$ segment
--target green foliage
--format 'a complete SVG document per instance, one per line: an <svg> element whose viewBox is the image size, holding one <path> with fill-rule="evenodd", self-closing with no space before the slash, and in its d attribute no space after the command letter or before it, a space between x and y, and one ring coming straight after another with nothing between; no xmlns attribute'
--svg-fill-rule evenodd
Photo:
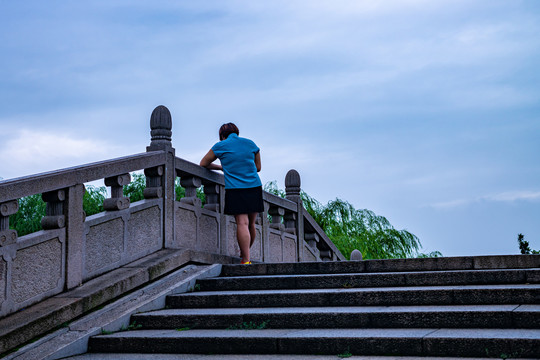
<svg viewBox="0 0 540 360"><path fill-rule="evenodd" d="M118 331L128 331L137 330L141 328L142 328L142 324L137 324L136 321L134 321L127 326L128 327L122 326L121 329Z"/></svg>
<svg viewBox="0 0 540 360"><path fill-rule="evenodd" d="M90 185L91 186L86 186L86 191L83 198L83 209L87 216L93 215L104 211L103 206L103 202L105 199L107 194L106 187L98 187Z"/></svg>
<svg viewBox="0 0 540 360"><path fill-rule="evenodd" d="M377 215L368 209L357 210L349 202L339 199L333 200L324 205L302 191L301 196L304 206L308 212L321 227L343 255L350 259L351 252L355 249L360 250L364 259L403 258L421 256L431 257L443 255L439 252L433 252L426 255L418 252L421 246L420 241L415 235L405 230L396 230L385 217ZM277 187L276 182L272 181L264 186L264 190L284 198L285 192Z"/></svg>
<svg viewBox="0 0 540 360"><path fill-rule="evenodd" d="M346 351L342 353L337 355L340 358L347 358L352 357L352 352L351 354L349 350Z"/></svg>
<svg viewBox="0 0 540 360"><path fill-rule="evenodd" d="M185 188L180 185L180 178L176 178L175 182L175 186L176 200L180 201L181 198L185 197ZM201 202L203 206L206 202L206 195L205 195L203 190L204 186L197 188L197 196L201 201Z"/></svg>
<svg viewBox="0 0 540 360"><path fill-rule="evenodd" d="M265 329L270 321L263 321L263 322L259 324L252 322L244 322L241 324L237 325L233 325L227 328L227 330L250 330Z"/></svg>
<svg viewBox="0 0 540 360"><path fill-rule="evenodd" d="M441 252L437 251L433 251L429 253L418 253L416 257L421 258L432 258L441 257L443 256Z"/></svg>
<svg viewBox="0 0 540 360"><path fill-rule="evenodd" d="M529 242L524 240L524 235L520 233L519 235L518 233L518 242L521 254L540 254L540 251L535 250L531 250L530 245L529 247Z"/></svg>
<svg viewBox="0 0 540 360"><path fill-rule="evenodd" d="M19 236L21 236L41 230L42 230L41 224L41 220L45 214L46 204L42 199L41 194L36 194L19 199L19 211L9 217L10 228L16 230Z"/></svg>
<svg viewBox="0 0 540 360"><path fill-rule="evenodd" d="M144 199L143 193L146 186L146 176L143 174L138 174L134 173L136 174L132 174L132 178L131 182L127 185L123 187L123 193L125 197L129 197L131 203L133 203Z"/></svg>

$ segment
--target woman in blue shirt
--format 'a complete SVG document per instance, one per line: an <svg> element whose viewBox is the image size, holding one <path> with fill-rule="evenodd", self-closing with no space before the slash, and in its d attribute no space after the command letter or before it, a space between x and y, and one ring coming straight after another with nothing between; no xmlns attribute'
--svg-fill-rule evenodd
<svg viewBox="0 0 540 360"><path fill-rule="evenodd" d="M258 214L264 210L262 195L262 184L258 174L261 168L260 150L254 142L248 139L239 137L239 131L235 124L228 123L221 126L219 133L220 142L216 143L201 161L200 165L212 170L223 170L225 178L225 214L234 215L237 223L237 237L242 259L242 264L250 264L250 248L253 244L256 236L255 221ZM213 164L216 159L220 159L221 165Z"/></svg>

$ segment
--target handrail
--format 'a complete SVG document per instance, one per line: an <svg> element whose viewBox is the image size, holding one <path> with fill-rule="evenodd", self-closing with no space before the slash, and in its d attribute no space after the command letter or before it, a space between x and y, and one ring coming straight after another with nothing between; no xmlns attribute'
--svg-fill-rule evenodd
<svg viewBox="0 0 540 360"><path fill-rule="evenodd" d="M303 217L324 242L326 247L330 249L336 255L339 260L346 260L346 259L337 248L333 242L329 238L324 231L313 218L305 208L303 208Z"/></svg>
<svg viewBox="0 0 540 360"><path fill-rule="evenodd" d="M20 198L26 196L32 195L69 187L78 184L82 184L88 182L147 168L158 166L165 163L165 151L151 151L153 152L142 153L129 156L72 167L29 176L0 181L0 203Z"/></svg>
<svg viewBox="0 0 540 360"><path fill-rule="evenodd" d="M207 169L196 164L181 158L177 157L175 159L175 165L178 176L183 177L181 176L197 177L202 179L203 183L208 182L215 183L219 185L225 185L225 181L223 175Z"/></svg>
<svg viewBox="0 0 540 360"><path fill-rule="evenodd" d="M208 183L214 183L223 186L225 186L224 175L207 169L184 159L177 157L175 159L175 164L177 175L181 177L196 177L201 179L203 184ZM291 201L272 194L265 191L263 194L263 200L281 207L287 210L297 212L298 208L297 204Z"/></svg>

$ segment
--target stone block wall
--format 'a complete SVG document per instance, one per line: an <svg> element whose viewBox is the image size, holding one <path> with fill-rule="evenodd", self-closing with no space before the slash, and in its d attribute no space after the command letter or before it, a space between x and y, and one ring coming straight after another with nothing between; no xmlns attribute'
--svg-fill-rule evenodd
<svg viewBox="0 0 540 360"><path fill-rule="evenodd" d="M66 238L64 229L48 231L41 231L21 237L18 241L3 247L3 253L0 257L0 315L9 313L19 310L32 304L59 293L64 289L65 271Z"/></svg>
<svg viewBox="0 0 540 360"><path fill-rule="evenodd" d="M162 232L162 201L154 199L152 200L145 200L132 204L128 209L116 211L109 211L91 216L85 222L85 228L83 240L83 281L87 280L131 262L156 251L163 247Z"/></svg>

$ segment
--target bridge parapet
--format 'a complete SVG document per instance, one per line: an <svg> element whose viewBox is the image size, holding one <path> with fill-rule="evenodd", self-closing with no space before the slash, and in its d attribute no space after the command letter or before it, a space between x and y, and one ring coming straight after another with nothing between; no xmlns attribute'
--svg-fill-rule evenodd
<svg viewBox="0 0 540 360"><path fill-rule="evenodd" d="M224 179L222 175L175 156L171 141L173 120L167 107L159 106L153 112L151 118L151 143L143 153L0 182L0 318L30 305L80 285L85 282L162 249L186 249L236 258L239 254L234 217L224 214ZM262 262L291 262L337 260L345 259L303 207L300 196L300 177L294 169L286 176L286 199L264 192L265 211L260 214L257 224L257 237L252 249L252 260ZM9 216L18 212L18 199L40 193L46 204L46 213L42 220L43 230L19 237L9 226ZM102 203L106 211L87 217L83 210L84 184L101 179L110 189L110 196ZM144 171L146 182L143 200L132 203L123 194L123 187L130 182L130 173ZM175 184L178 177L185 190L185 197L176 201ZM204 207L196 195L201 186L206 196Z"/></svg>

